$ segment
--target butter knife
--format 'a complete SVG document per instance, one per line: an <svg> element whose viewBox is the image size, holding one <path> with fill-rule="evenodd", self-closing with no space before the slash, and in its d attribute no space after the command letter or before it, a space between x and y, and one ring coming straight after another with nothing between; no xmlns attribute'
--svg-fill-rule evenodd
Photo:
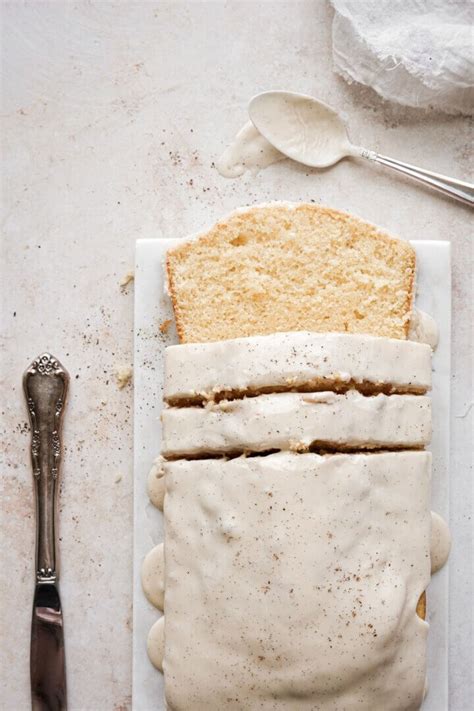
<svg viewBox="0 0 474 711"><path fill-rule="evenodd" d="M30 670L32 709L36 711L64 711L67 707L63 618L58 586L59 573L57 556L56 525L56 511L61 453L61 435L62 419L69 380L69 375L58 360L49 353L44 353L34 360L24 374L23 383L31 427L31 456L36 503L36 582L32 617L30 655Z"/></svg>

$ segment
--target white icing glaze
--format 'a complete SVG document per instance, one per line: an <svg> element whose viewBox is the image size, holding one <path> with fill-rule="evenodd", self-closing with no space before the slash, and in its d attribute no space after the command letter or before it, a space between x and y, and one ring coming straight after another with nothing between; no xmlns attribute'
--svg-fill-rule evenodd
<svg viewBox="0 0 474 711"><path fill-rule="evenodd" d="M437 348L439 337L439 330L435 320L430 315L423 311L418 309L414 309L411 316L409 332L408 337L410 340L430 345L433 350Z"/></svg>
<svg viewBox="0 0 474 711"><path fill-rule="evenodd" d="M147 639L147 652L151 662L159 671L163 671L164 643L164 629L165 619L163 616L154 623L149 632Z"/></svg>
<svg viewBox="0 0 474 711"><path fill-rule="evenodd" d="M267 387L297 388L315 379L342 381L369 382L375 385L390 384L399 389L428 390L431 385L431 347L409 341L355 334L291 332L208 343L193 343L167 347L165 351L165 373L164 398L173 400L195 397L210 397L219 391L257 389Z"/></svg>
<svg viewBox="0 0 474 711"><path fill-rule="evenodd" d="M151 501L159 510L163 510L163 505L165 492L164 473L162 466L163 460L161 456L160 456L155 459L148 475L147 488L148 495Z"/></svg>
<svg viewBox="0 0 474 711"><path fill-rule="evenodd" d="M149 602L162 611L164 608L164 544L162 543L154 547L145 557L142 564L141 575L141 579L143 590Z"/></svg>
<svg viewBox="0 0 474 711"><path fill-rule="evenodd" d="M431 432L431 402L429 397L413 395L380 395L369 397L352 390L343 395L330 392L306 393L279 393L216 403L211 402L205 407L164 408L162 415L163 432L162 451L164 456L181 456L221 452L259 452L272 449L295 449L305 451L314 441L330 445L356 448L395 447L421 447L429 443Z"/></svg>
<svg viewBox="0 0 474 711"><path fill-rule="evenodd" d="M435 512L431 512L432 521L431 532L431 544L430 548L431 564L431 573L434 574L444 566L448 559L451 546L451 535L447 524L441 516Z"/></svg>
<svg viewBox="0 0 474 711"><path fill-rule="evenodd" d="M165 687L168 706L175 711L197 711L254 709L295 711L353 709L415 710L420 706L424 692L427 624L416 616L417 601L430 579L430 452L415 452L320 456L312 454L279 453L264 457L166 462L166 594Z"/></svg>
<svg viewBox="0 0 474 711"><path fill-rule="evenodd" d="M266 140L253 125L251 122L247 122L239 131L233 141L216 162L216 167L219 173L224 177L231 178L235 178L240 176L248 170L255 172L274 163L286 158Z"/></svg>
<svg viewBox="0 0 474 711"><path fill-rule="evenodd" d="M352 148L348 139L345 125L338 113L330 107L312 97L291 92L273 91L261 94L253 99L249 107L250 116L254 124L271 145L290 158L309 166L323 168L332 165L345 156L352 154L357 154L357 150Z"/></svg>

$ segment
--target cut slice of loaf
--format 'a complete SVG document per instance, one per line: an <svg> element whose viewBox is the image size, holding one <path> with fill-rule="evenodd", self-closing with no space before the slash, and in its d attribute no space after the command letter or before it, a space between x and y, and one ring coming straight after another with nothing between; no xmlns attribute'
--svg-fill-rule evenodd
<svg viewBox="0 0 474 711"><path fill-rule="evenodd" d="M359 334L292 332L235 339L218 342L184 344L167 347L165 351L165 373L164 396L169 404L183 404L224 397L239 397L243 395L293 390L315 391L320 390L346 390L354 388L369 394L376 392L423 393L431 387L431 349L428 345L405 340L391 339Z"/></svg>
<svg viewBox="0 0 474 711"><path fill-rule="evenodd" d="M412 395L380 395L369 397L352 390L343 395L332 392L267 394L255 397L209 404L205 407L165 408L162 414L163 435L162 455L169 458L215 456L225 453L233 455L274 450L291 450L296 452L329 450L346 451L376 449L422 448L429 442L431 434L431 401L429 397Z"/></svg>
<svg viewBox="0 0 474 711"><path fill-rule="evenodd" d="M167 275L180 341L185 343L213 341L283 331L302 331L363 333L402 339L407 337L414 292L415 252L409 243L389 236L372 225L345 213L313 205L275 203L238 211L218 223L209 231L170 250L167 256Z"/></svg>

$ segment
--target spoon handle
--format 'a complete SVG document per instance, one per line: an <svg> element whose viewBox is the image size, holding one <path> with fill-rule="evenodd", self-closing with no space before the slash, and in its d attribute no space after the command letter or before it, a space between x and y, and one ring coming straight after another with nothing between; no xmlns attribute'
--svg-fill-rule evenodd
<svg viewBox="0 0 474 711"><path fill-rule="evenodd" d="M452 178L408 164L388 157L366 149L361 148L359 154L360 156L379 163L385 166L402 173L449 196L453 197L463 203L473 207L474 205L474 185L457 179Z"/></svg>

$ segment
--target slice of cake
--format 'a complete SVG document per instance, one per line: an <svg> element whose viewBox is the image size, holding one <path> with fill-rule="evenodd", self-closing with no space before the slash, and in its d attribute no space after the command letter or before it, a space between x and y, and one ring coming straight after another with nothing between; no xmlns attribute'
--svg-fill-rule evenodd
<svg viewBox="0 0 474 711"><path fill-rule="evenodd" d="M430 580L430 452L418 451L374 454L329 455L278 453L263 457L166 462L165 625L164 673L167 704L174 711L249 711L255 709L282 711L353 709L394 711L418 709L424 696L427 624L416 615L417 601Z"/></svg>
<svg viewBox="0 0 474 711"><path fill-rule="evenodd" d="M358 334L323 334L304 332L290 332L207 343L185 344L166 348L164 396L168 403L181 404L231 396L290 390L346 390L353 388L371 394L375 392L424 393L431 385L431 347L425 344Z"/></svg>
<svg viewBox="0 0 474 711"><path fill-rule="evenodd" d="M420 448L429 443L431 435L431 399L425 396L405 395L388 395L364 396L353 389L344 394L331 392L301 393L286 392L228 401L212 402L205 406L164 408L162 415L162 455L171 458L226 454L236 455L247 452L264 452L272 449L302 451L327 449L334 450Z"/></svg>
<svg viewBox="0 0 474 711"><path fill-rule="evenodd" d="M414 290L415 252L409 243L389 236L374 226L348 214L313 205L275 203L237 211L205 233L171 250L167 256L167 274L180 342L203 342L288 331L349 332L401 338L407 337Z"/></svg>

